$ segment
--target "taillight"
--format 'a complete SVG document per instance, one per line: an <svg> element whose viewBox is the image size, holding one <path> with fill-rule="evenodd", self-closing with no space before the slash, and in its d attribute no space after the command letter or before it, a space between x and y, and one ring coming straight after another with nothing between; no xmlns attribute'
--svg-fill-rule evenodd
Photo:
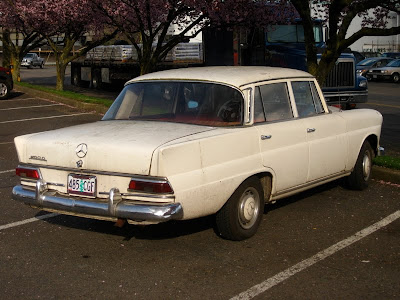
<svg viewBox="0 0 400 300"><path fill-rule="evenodd" d="M132 178L129 184L129 186L128 190L131 191L142 192L160 194L173 193L173 191L168 181L162 180L150 180L146 181L146 180Z"/></svg>
<svg viewBox="0 0 400 300"><path fill-rule="evenodd" d="M36 179L40 179L40 175L38 169L22 167L17 167L16 170L16 175L22 177Z"/></svg>

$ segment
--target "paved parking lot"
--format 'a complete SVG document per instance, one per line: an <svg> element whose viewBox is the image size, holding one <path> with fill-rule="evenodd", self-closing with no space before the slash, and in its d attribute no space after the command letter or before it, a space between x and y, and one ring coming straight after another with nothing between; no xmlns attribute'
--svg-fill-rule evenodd
<svg viewBox="0 0 400 300"><path fill-rule="evenodd" d="M267 206L258 234L251 239L241 242L227 241L217 237L213 229L213 217L190 221L166 223L162 225L114 227L113 223L47 213L32 209L11 199L11 188L19 182L13 171L18 161L12 140L14 136L99 120L102 116L80 112L73 108L20 93L14 93L14 98L0 102L0 291L5 299L69 298L124 299L228 299L234 297L242 299L369 299L398 299L400 295L400 210L399 206L400 186L385 182L373 181L370 188L362 192L348 191L337 181Z"/></svg>

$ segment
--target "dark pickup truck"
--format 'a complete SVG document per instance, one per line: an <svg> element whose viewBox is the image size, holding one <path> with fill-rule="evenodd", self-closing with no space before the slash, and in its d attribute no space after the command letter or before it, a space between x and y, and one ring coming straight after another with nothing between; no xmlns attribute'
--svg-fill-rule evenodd
<svg viewBox="0 0 400 300"><path fill-rule="evenodd" d="M9 96L10 93L13 88L13 82L12 78L11 69L2 67L0 67L0 100L5 99Z"/></svg>

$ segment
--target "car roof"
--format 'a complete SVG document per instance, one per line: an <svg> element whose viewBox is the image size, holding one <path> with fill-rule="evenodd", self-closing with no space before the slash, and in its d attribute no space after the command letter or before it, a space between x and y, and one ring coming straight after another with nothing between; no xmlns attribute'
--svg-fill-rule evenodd
<svg viewBox="0 0 400 300"><path fill-rule="evenodd" d="M285 68L254 66L223 66L219 67L199 67L175 69L151 73L137 77L129 81L127 84L140 81L165 80L178 80L201 81L209 81L231 85L239 88L245 85L257 82L277 79L296 78L313 78L313 76L306 72L298 70Z"/></svg>

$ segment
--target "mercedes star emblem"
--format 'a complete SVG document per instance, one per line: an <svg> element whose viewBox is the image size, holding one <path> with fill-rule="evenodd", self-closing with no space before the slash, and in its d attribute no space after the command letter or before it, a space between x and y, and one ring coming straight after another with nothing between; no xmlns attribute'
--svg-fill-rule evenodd
<svg viewBox="0 0 400 300"><path fill-rule="evenodd" d="M78 145L75 151L77 156L80 158L81 158L85 157L88 151L88 146L84 143L82 143Z"/></svg>

